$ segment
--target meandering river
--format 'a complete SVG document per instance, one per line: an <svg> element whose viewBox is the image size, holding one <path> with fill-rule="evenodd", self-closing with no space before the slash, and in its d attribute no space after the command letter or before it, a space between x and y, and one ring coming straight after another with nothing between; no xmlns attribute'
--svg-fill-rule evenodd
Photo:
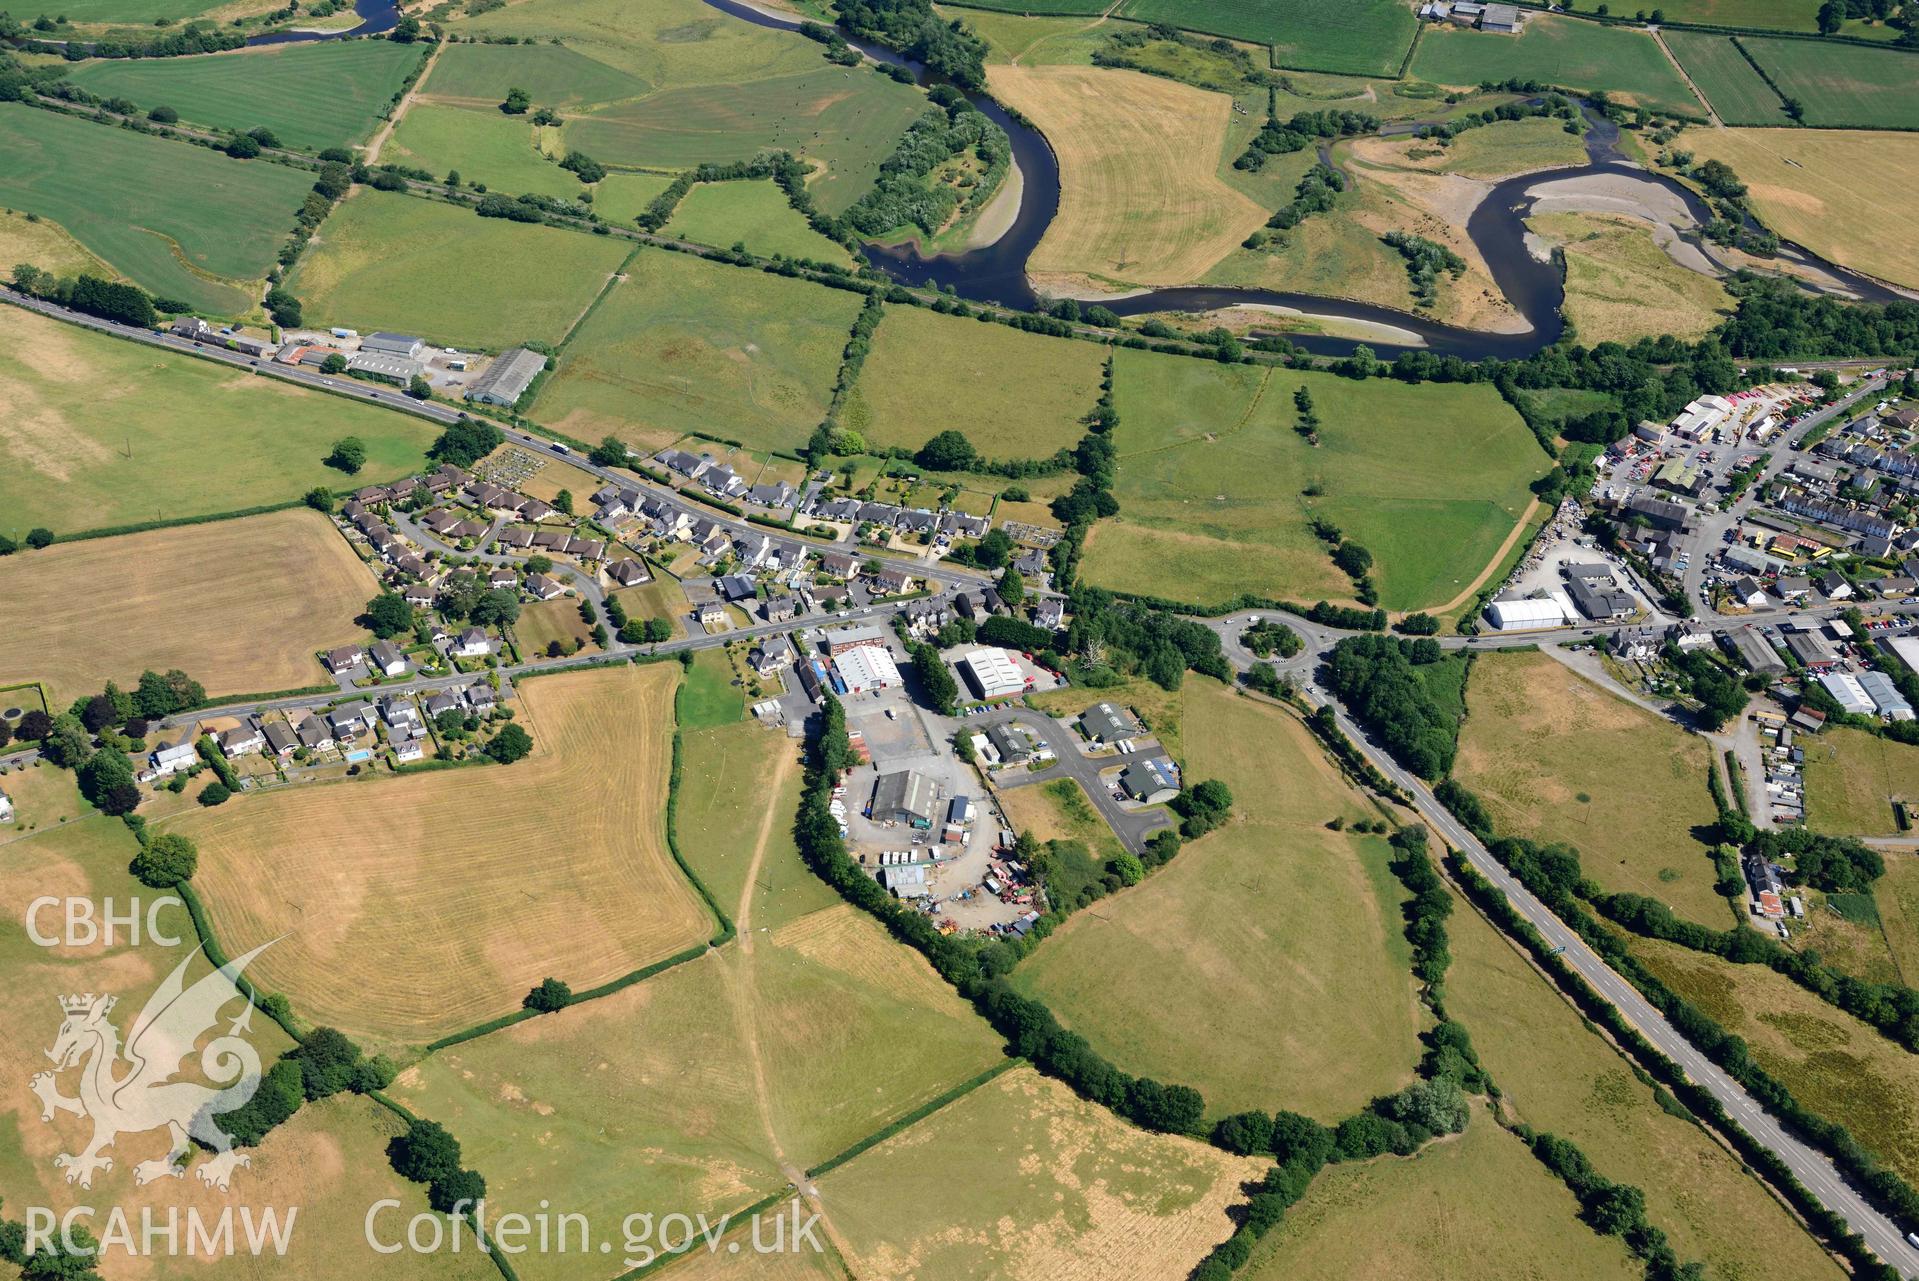
<svg viewBox="0 0 1919 1281"><path fill-rule="evenodd" d="M1415 335L1425 350L1470 360L1525 357L1556 342L1565 328L1559 311L1565 292L1560 266L1528 248L1526 220L1537 198L1531 189L1549 184L1560 194L1577 187L1576 180L1603 176L1614 193L1644 186L1647 206L1683 204L1691 225L1672 224L1676 234L1701 249L1700 230L1712 213L1694 193L1675 181L1626 161L1618 148L1618 126L1588 110L1587 165L1518 175L1498 183L1474 209L1465 229L1497 286L1529 327L1516 333L1492 333L1444 324L1411 311L1318 295L1274 290L1205 285L1152 289L1102 303L1119 315L1207 311L1248 304L1295 312L1307 317L1385 327ZM923 256L915 245L865 247L870 263L903 284L940 287L968 300L1033 310L1049 303L1032 288L1025 268L1058 212L1061 192L1058 160L1042 133L1016 119L987 93L968 93L968 100L1006 131L1024 183L1016 218L993 243L961 252ZM371 34L391 29L399 17L395 0L356 0L361 25L342 33L290 32L256 38L248 43L289 43ZM1787 244L1783 255L1818 269L1850 293L1873 302L1901 296L1877 282L1826 262L1799 246ZM802 20L736 0L705 0L712 8L761 27L796 31ZM1292 341L1319 355L1349 355L1361 340L1300 333ZM925 67L887 48L852 42L870 58L909 69L924 82L930 77ZM1382 339L1366 344L1387 358L1405 347ZM1554 207L1567 208L1563 194Z"/></svg>

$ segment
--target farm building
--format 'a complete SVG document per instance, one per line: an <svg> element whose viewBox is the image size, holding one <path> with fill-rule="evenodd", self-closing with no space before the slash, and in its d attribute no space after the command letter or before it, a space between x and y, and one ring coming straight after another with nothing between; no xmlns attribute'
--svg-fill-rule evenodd
<svg viewBox="0 0 1919 1281"><path fill-rule="evenodd" d="M385 332L376 332L361 339L361 352L393 356L410 361L417 361L425 351L427 346L425 340L416 336Z"/></svg>
<svg viewBox="0 0 1919 1281"><path fill-rule="evenodd" d="M423 374L423 367L416 361L395 355L363 350L348 356L347 365L349 371L398 385L406 385L416 376Z"/></svg>
<svg viewBox="0 0 1919 1281"><path fill-rule="evenodd" d="M883 885L897 897L904 899L918 899L930 897L930 890L927 884L926 869L923 865L903 865L883 868L880 873Z"/></svg>
<svg viewBox="0 0 1919 1281"><path fill-rule="evenodd" d="M980 698L987 700L1018 695L1024 692L1027 683L1018 666L1004 649L988 647L972 651L961 658L960 665L969 683Z"/></svg>
<svg viewBox="0 0 1919 1281"><path fill-rule="evenodd" d="M1158 804L1172 800L1179 793L1179 781L1177 768L1167 756L1157 756L1135 761L1122 771L1119 782L1130 798L1145 804Z"/></svg>
<svg viewBox="0 0 1919 1281"><path fill-rule="evenodd" d="M871 817L875 822L905 822L915 827L930 828L937 812L940 788L934 780L916 771L906 770L880 776L876 782Z"/></svg>
<svg viewBox="0 0 1919 1281"><path fill-rule="evenodd" d="M514 348L502 354L477 377L464 395L467 400L481 403L508 406L515 404L546 365L546 356L525 348Z"/></svg>
<svg viewBox="0 0 1919 1281"><path fill-rule="evenodd" d="M890 652L883 647L859 646L839 654L834 660L836 668L849 693L858 693L898 686L902 683L900 672Z"/></svg>

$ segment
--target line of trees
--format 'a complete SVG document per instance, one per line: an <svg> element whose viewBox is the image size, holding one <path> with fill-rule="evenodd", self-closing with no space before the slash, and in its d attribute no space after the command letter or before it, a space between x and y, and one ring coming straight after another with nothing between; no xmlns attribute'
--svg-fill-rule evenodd
<svg viewBox="0 0 1919 1281"><path fill-rule="evenodd" d="M1429 638L1410 640L1384 635L1367 635L1342 639L1331 652L1326 663L1328 686L1355 717L1381 738L1381 743L1398 763L1427 781L1445 778L1454 760L1458 727L1455 714L1434 697L1418 669L1446 660L1436 640Z"/></svg>

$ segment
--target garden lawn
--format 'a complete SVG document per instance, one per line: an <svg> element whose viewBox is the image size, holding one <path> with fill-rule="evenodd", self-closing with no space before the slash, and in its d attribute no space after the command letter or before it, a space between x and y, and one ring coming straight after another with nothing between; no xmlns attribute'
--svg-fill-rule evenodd
<svg viewBox="0 0 1919 1281"><path fill-rule="evenodd" d="M1752 204L1769 227L1834 262L1907 286L1919 286L1919 241L1912 237L1909 193L1919 181L1919 135L1876 130L1716 129L1689 131L1685 142L1699 160L1718 159L1728 163L1748 186Z"/></svg>
<svg viewBox="0 0 1919 1281"><path fill-rule="evenodd" d="M491 1206L532 1213L543 1198L614 1225L642 1205L655 1215L733 1211L785 1186L788 1170L818 1164L1001 1061L998 1039L917 954L888 938L878 925L844 904L814 913L600 999L438 1052L401 1076L393 1091L409 1108L441 1121L461 1140L466 1157L488 1178ZM603 1281L610 1273L602 1257L577 1254L547 1261L541 1281Z"/></svg>
<svg viewBox="0 0 1919 1281"><path fill-rule="evenodd" d="M1423 1018L1415 999L1398 907L1405 896L1389 870L1385 839L1327 828L1328 821L1369 819L1373 812L1343 782L1296 719L1205 678L1188 677L1185 694L1186 778L1220 778L1234 793L1234 816L1223 828L1191 844L1145 881L1073 916L1012 973L1015 987L1047 1003L1064 1024L1123 1070L1199 1089L1213 1117L1248 1109L1290 1108L1331 1123L1411 1080Z"/></svg>
<svg viewBox="0 0 1919 1281"><path fill-rule="evenodd" d="M1533 1157L1519 1137L1502 1130L1477 1107L1465 1132L1456 1138L1435 1142L1410 1159L1385 1158L1327 1167L1259 1245L1238 1276L1247 1281L1283 1281L1304 1277L1418 1277L1423 1281L1479 1281L1483 1278L1553 1278L1557 1281L1638 1281L1645 1272L1617 1239L1599 1236L1582 1222L1572 1192Z"/></svg>
<svg viewBox="0 0 1919 1281"><path fill-rule="evenodd" d="M1262 1166L1185 1138L1147 1133L1074 1096L1067 1087L1024 1067L1008 1072L819 1178L819 1191L853 1275L951 1281L990 1277L1021 1281L1157 1281L1186 1276L1208 1250L1234 1230L1227 1207L1244 1202L1240 1184L1262 1177Z"/></svg>
<svg viewBox="0 0 1919 1281"><path fill-rule="evenodd" d="M1473 908L1457 902L1449 926L1453 962L1446 981L1447 1012L1466 1026L1482 1063L1499 1087L1512 1118L1576 1142L1603 1175L1645 1191L1649 1218L1670 1234L1680 1259L1704 1261L1709 1275L1759 1281L1838 1281L1844 1274L1739 1161L1690 1121L1667 1111L1630 1065ZM1768 1242L1763 1252L1750 1249L1756 1235Z"/></svg>
<svg viewBox="0 0 1919 1281"><path fill-rule="evenodd" d="M940 315L917 307L897 306L886 309L854 391L842 415L842 425L860 432L873 449L898 445L913 451L944 430L958 430L984 458L1044 458L1077 442L1087 432L1082 420L1098 403L1105 351L1097 344L1024 332L1001 325Z"/></svg>
<svg viewBox="0 0 1919 1281"><path fill-rule="evenodd" d="M1454 777L1485 801L1499 834L1569 844L1579 849L1584 873L1607 891L1636 893L1663 901L1682 917L1714 930L1727 926L1728 901L1713 890L1716 874L1709 847L1694 839L1690 829L1717 821L1706 781L1712 754L1706 741L1613 696L1542 653L1486 653L1476 658L1467 690L1468 715L1461 732Z"/></svg>
<svg viewBox="0 0 1919 1281"><path fill-rule="evenodd" d="M304 302L307 323L418 333L434 343L501 350L533 339L557 344L597 296L632 248L611 238L476 216L470 209L371 189L357 191L337 208L294 269L287 286Z"/></svg>
<svg viewBox="0 0 1919 1281"><path fill-rule="evenodd" d="M1788 125L1780 95L1763 78L1729 36L1668 30L1661 32L1662 39L1723 122L1734 125Z"/></svg>
<svg viewBox="0 0 1919 1281"><path fill-rule="evenodd" d="M419 168L442 177L456 170L465 184L483 183L489 190L517 194L536 194L576 200L587 190L573 173L562 168L538 148L535 128L524 119L487 111L416 101L411 105L382 150L382 160Z"/></svg>
<svg viewBox="0 0 1919 1281"><path fill-rule="evenodd" d="M1391 75L1397 74L1413 38L1416 23L1411 6L1391 0L1360 0L1332 6L1317 0L1129 0L1123 7L1124 16L1142 22L1160 22L1208 34L1271 45L1276 66L1319 71Z"/></svg>
<svg viewBox="0 0 1919 1281"><path fill-rule="evenodd" d="M1862 127L1911 130L1919 127L1919 54L1902 50L1865 48L1803 40L1742 37L1740 41L1786 96L1798 99L1805 107L1804 124L1821 127Z"/></svg>
<svg viewBox="0 0 1919 1281"><path fill-rule="evenodd" d="M0 532L17 539L37 525L64 534L158 520L175 520L295 500L316 484L345 489L357 483L392 481L420 469L435 432L424 421L179 354L124 341L10 306L0 311L0 467ZM367 461L357 481L321 464L334 442L351 434L367 445Z"/></svg>
<svg viewBox="0 0 1919 1281"><path fill-rule="evenodd" d="M1705 113L1701 104L1650 34L1639 30L1529 12L1521 36L1511 37L1435 25L1422 34L1410 71L1417 78L1447 85L1472 86L1488 80L1534 79L1575 90L1604 90L1616 100L1699 117Z"/></svg>
<svg viewBox="0 0 1919 1281"><path fill-rule="evenodd" d="M1554 214L1530 219L1531 230L1563 247L1566 262L1565 315L1576 327L1580 342L1590 345L1610 341L1629 344L1638 338L1668 335L1687 341L1697 341L1718 325L1733 311L1733 300L1719 280L1679 265L1655 242L1650 224L1624 215Z"/></svg>
<svg viewBox="0 0 1919 1281"><path fill-rule="evenodd" d="M180 299L212 314L239 315L255 309L258 294L251 286L269 270L311 185L311 175L279 165L231 159L205 149L167 141L13 103L0 103L0 204L53 219L118 272L155 294Z"/></svg>
<svg viewBox="0 0 1919 1281"><path fill-rule="evenodd" d="M741 441L750 448L798 450L821 422L861 298L855 294L663 250L642 249L626 268L626 279L613 289L569 343L534 407L534 416L580 439L597 440L609 432L644 446L663 433L699 431Z"/></svg>
<svg viewBox="0 0 1919 1281"><path fill-rule="evenodd" d="M752 253L767 256L779 255L847 266L853 261L844 246L816 232L792 206L783 190L770 180L698 184L680 203L664 234L727 249L740 242Z"/></svg>
<svg viewBox="0 0 1919 1281"><path fill-rule="evenodd" d="M1736 964L1672 944L1633 937L1630 949L1667 985L1735 1035L1744 1039L1755 1061L1778 1080L1811 1112L1848 1128L1860 1144L1909 1182L1919 1179L1919 1060L1871 1028L1762 964Z"/></svg>
<svg viewBox="0 0 1919 1281"><path fill-rule="evenodd" d="M1804 766L1808 826L1818 831L1857 836L1893 835L1898 833L1892 802L1898 799L1919 810L1919 747L1897 743L1856 729L1837 728L1807 741Z"/></svg>
<svg viewBox="0 0 1919 1281"><path fill-rule="evenodd" d="M313 151L364 142L426 53L426 47L383 40L347 40L283 44L194 57L108 60L85 64L68 75L71 82L102 97L124 97L144 108L166 105L176 110L184 121L238 131L266 126L287 146Z"/></svg>
<svg viewBox="0 0 1919 1281"><path fill-rule="evenodd" d="M1225 365L1195 359L1122 350L1116 354L1119 517L1098 522L1088 542L1084 576L1101 586L1209 605L1251 595L1307 601L1352 596L1351 581L1331 564L1329 547L1309 530L1309 517L1322 516L1373 553L1381 603L1390 610L1420 609L1448 602L1491 562L1532 498L1528 488L1549 463L1516 414L1489 385L1406 385L1384 380L1356 381L1319 373ZM1322 424L1317 448L1297 435L1294 392L1307 386Z"/></svg>

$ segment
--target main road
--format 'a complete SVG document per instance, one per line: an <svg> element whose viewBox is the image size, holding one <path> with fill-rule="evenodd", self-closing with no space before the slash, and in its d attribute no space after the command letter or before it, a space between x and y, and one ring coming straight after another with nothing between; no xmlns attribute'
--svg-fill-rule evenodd
<svg viewBox="0 0 1919 1281"><path fill-rule="evenodd" d="M822 550L837 546L853 550L853 544L830 542L792 530L756 525L711 508L673 488L627 470L599 466L580 453L549 438L432 402L416 400L398 391L351 378L328 375L309 367L286 365L173 335L88 315L0 287L0 301L113 336L225 364L245 372L267 376L427 419L445 427L470 419L492 423L512 442L551 457L563 448L566 462L604 482L653 494L677 510L710 521L733 535L761 534ZM905 569L915 577L947 588L988 586L995 580L990 574L969 568L862 547L856 549L862 559L873 559ZM1034 586L1039 595L1051 594Z"/></svg>
<svg viewBox="0 0 1919 1281"><path fill-rule="evenodd" d="M1669 1023L1664 1015L1527 889L1434 796L1425 783L1405 770L1331 699L1319 693L1309 679L1334 631L1286 619L1308 642L1301 654L1279 665L1285 671L1308 674L1302 686L1306 701L1314 707L1331 706L1340 727L1374 766L1410 797L1414 808L1481 875L1503 892L1518 912L1598 994L1615 1006L1652 1044L1713 1095L1737 1123L1761 1144L1773 1151L1819 1200L1863 1237L1879 1257L1908 1277L1919 1276L1919 1255L1898 1225L1874 1207L1843 1178L1828 1157L1791 1133ZM1216 620L1228 657L1243 670L1256 660L1241 642L1233 620ZM1743 625L1746 619L1708 621L1707 626ZM1903 614L1919 610L1916 602L1894 609Z"/></svg>

